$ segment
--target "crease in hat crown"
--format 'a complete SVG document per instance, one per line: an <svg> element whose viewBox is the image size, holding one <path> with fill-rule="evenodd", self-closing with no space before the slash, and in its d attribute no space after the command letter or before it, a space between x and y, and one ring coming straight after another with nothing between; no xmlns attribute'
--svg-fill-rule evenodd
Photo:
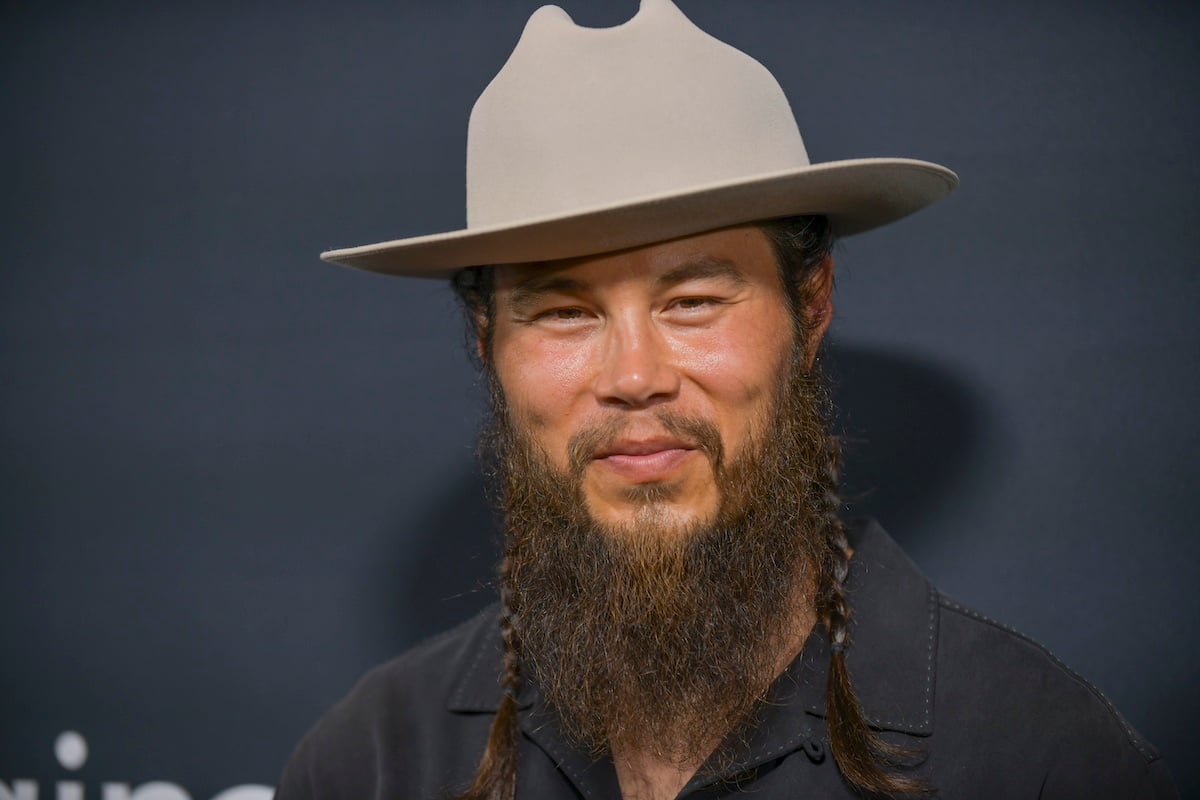
<svg viewBox="0 0 1200 800"><path fill-rule="evenodd" d="M700 30L669 0L643 0L637 14L623 25L599 29L580 27L558 6L543 6L531 16L512 55L475 104L468 128L467 169L467 228L485 227L648 196L809 165L807 154L784 93L772 75L755 59Z"/></svg>
<svg viewBox="0 0 1200 800"><path fill-rule="evenodd" d="M771 73L754 58L700 30L669 0L642 0L638 12L622 25L598 29L579 26L558 6L542 6L530 17L513 52L473 106L468 127L466 228L321 253L326 261L367 270L420 277L446 277L451 271L467 266L553 260L633 247L732 225L797 214L827 214L840 236L856 233L895 221L942 198L958 185L954 173L938 164L901 158L854 159L811 164L786 96Z"/></svg>

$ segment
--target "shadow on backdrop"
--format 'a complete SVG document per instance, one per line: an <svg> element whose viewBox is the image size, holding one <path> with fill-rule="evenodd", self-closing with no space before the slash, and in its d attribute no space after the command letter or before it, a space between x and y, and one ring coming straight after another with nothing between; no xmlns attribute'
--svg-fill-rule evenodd
<svg viewBox="0 0 1200 800"><path fill-rule="evenodd" d="M485 495L483 480L476 463L465 457L456 478L426 506L412 511L412 518L403 521L403 527L412 532L400 550L393 546L391 562L386 565L392 576L394 613L390 628L401 642L412 643L451 627L468 618L496 599L495 579L500 550L499 530ZM398 535L396 545L402 544Z"/></svg>
<svg viewBox="0 0 1200 800"><path fill-rule="evenodd" d="M935 543L924 539L936 526L924 523L968 481L988 424L983 404L963 378L927 360L898 351L833 342L825 355L825 368L832 380L836 410L835 429L842 434L844 446L843 491L852 515L876 517L908 550Z"/></svg>

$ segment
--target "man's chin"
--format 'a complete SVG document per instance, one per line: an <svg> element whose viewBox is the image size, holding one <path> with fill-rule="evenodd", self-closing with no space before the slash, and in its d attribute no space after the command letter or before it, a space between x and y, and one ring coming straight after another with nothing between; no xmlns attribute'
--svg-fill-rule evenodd
<svg viewBox="0 0 1200 800"><path fill-rule="evenodd" d="M667 475L657 476L653 479L639 479L617 473L603 465L594 464L584 473L581 489L589 511L595 519L608 523L615 523L651 512L676 517L688 517L697 518L714 515L720 502L720 491L716 485L716 478L708 461L693 450L688 461Z"/></svg>
<svg viewBox="0 0 1200 800"><path fill-rule="evenodd" d="M647 537L664 541L689 538L698 530L709 526L715 519L716 509L699 507L697 503L681 502L674 492L657 484L640 484L630 488L618 499L597 501L589 499L585 503L585 510L596 528L616 538Z"/></svg>

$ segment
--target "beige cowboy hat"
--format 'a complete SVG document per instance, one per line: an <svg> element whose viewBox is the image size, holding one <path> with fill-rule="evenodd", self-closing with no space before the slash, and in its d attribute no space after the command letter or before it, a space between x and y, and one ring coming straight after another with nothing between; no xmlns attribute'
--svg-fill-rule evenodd
<svg viewBox="0 0 1200 800"><path fill-rule="evenodd" d="M811 164L786 97L772 75L757 60L701 31L669 0L642 0L638 13L623 25L602 29L578 27L560 7L544 5L531 16L514 51L475 104L469 121L467 156L467 225L465 229L323 252L325 261L382 273L443 278L462 267L568 258L634 247L732 225L799 214L826 214L842 237L898 220L944 197L957 186L957 175L942 166L912 159L868 158Z"/></svg>

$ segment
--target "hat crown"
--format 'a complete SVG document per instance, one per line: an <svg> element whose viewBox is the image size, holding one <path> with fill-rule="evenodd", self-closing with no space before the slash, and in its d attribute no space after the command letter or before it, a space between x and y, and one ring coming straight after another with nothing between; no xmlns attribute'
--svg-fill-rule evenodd
<svg viewBox="0 0 1200 800"><path fill-rule="evenodd" d="M643 0L636 16L620 26L598 29L580 27L558 6L544 6L531 16L513 53L473 107L468 133L467 172L467 228L505 225L517 220L564 215L612 204L809 166L809 161L786 96L772 75L757 60L701 31L669 0Z"/></svg>

